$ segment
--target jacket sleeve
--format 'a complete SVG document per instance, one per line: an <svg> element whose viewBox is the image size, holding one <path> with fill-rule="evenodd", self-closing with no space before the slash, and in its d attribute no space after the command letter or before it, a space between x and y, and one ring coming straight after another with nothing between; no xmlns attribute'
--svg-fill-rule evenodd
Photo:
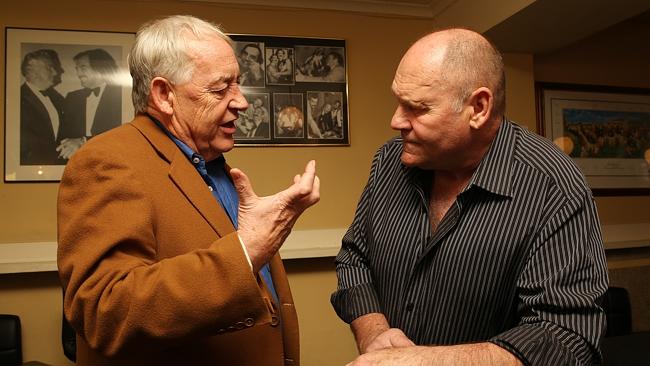
<svg viewBox="0 0 650 366"><path fill-rule="evenodd" d="M605 314L596 301L606 292L608 284L607 269L597 212L590 193L585 193L584 197L566 202L558 211L553 214L537 235L534 248L518 280L518 305L520 320L517 326L494 337L491 341L515 354L528 365L589 365L600 362L599 342L605 327Z"/></svg>
<svg viewBox="0 0 650 366"><path fill-rule="evenodd" d="M158 182L145 182L127 157L127 153L92 141L77 152L69 162L61 181L58 200L58 268L65 290L64 305L65 315L78 333L92 348L109 357L182 343L198 336L207 336L271 322L269 308L258 283L247 262L236 232L220 237L215 233L213 242L195 246L202 248L172 257L160 259L157 254L156 227L167 223L156 221L156 207L147 186Z"/></svg>

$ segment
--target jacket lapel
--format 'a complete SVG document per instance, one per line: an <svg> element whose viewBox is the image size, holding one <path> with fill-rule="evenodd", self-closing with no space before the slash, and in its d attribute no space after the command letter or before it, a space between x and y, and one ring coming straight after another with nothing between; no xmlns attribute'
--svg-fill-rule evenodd
<svg viewBox="0 0 650 366"><path fill-rule="evenodd" d="M167 162L170 164L169 177L183 194L218 234L221 238L235 230L226 212L215 199L209 190L207 185L196 170L190 163L187 158L171 139L149 118L139 114L131 124L138 129Z"/></svg>

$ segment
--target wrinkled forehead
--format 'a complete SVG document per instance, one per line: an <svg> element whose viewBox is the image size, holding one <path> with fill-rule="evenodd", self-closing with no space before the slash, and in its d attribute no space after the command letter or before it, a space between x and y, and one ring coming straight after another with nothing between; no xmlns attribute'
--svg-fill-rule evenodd
<svg viewBox="0 0 650 366"><path fill-rule="evenodd" d="M417 42L404 55L397 68L393 82L393 89L403 86L431 86L435 84L439 84L443 77L441 73L445 52L445 45L425 44Z"/></svg>
<svg viewBox="0 0 650 366"><path fill-rule="evenodd" d="M222 38L215 35L216 36L205 37L201 39L192 39L188 40L188 55L197 62L201 62L228 63L236 60L233 48L230 43Z"/></svg>

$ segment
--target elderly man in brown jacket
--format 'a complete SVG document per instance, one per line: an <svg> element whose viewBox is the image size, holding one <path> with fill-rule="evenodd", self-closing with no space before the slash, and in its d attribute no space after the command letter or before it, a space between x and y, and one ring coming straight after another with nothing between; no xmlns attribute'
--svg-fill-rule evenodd
<svg viewBox="0 0 650 366"><path fill-rule="evenodd" d="M216 26L191 16L175 16L145 24L139 31L128 61L134 81L133 100L137 115L133 121L90 140L70 159L61 182L58 206L59 249L57 266L65 289L64 314L77 332L77 365L299 365L299 352L297 319L284 268L277 252L301 213L319 200L319 183L314 162L308 163L304 173L295 177L293 186L270 197L256 196L244 172L227 167L222 154L233 148L234 120L248 105L238 87L239 68L228 37Z"/></svg>

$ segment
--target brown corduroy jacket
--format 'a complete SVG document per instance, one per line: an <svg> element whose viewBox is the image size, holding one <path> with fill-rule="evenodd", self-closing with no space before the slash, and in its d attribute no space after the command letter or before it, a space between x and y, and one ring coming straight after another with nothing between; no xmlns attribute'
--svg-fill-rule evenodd
<svg viewBox="0 0 650 366"><path fill-rule="evenodd" d="M58 203L58 269L65 290L64 313L77 332L77 366L172 365L299 365L298 323L289 286L281 259L276 255L271 262L271 272L281 305L276 305L260 276L253 275L230 219L214 198L200 175L172 140L146 116L137 116L133 121L89 140L69 161L60 184Z"/></svg>

